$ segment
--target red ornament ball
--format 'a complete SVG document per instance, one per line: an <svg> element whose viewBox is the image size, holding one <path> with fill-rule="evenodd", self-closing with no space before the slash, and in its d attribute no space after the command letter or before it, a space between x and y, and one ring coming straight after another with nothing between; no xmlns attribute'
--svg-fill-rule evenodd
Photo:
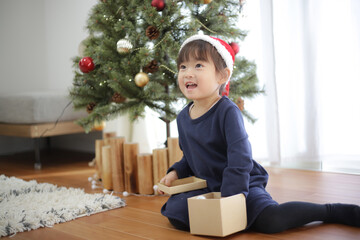
<svg viewBox="0 0 360 240"><path fill-rule="evenodd" d="M95 66L92 58L90 57L86 57L82 58L79 62L79 67L82 72L85 73L92 72L90 71L94 70Z"/></svg>
<svg viewBox="0 0 360 240"><path fill-rule="evenodd" d="M165 7L165 0L152 0L151 5L152 6L156 8L158 12L159 11L162 11Z"/></svg>
<svg viewBox="0 0 360 240"><path fill-rule="evenodd" d="M229 44L232 48L235 54L237 54L239 52L240 48L238 44L234 42L233 42Z"/></svg>

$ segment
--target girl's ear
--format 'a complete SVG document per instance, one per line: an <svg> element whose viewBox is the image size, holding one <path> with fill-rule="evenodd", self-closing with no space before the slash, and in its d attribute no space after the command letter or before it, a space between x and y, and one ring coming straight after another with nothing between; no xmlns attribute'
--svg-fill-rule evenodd
<svg viewBox="0 0 360 240"><path fill-rule="evenodd" d="M225 68L221 73L221 76L219 80L219 84L222 84L226 83L230 76L230 70L229 68Z"/></svg>

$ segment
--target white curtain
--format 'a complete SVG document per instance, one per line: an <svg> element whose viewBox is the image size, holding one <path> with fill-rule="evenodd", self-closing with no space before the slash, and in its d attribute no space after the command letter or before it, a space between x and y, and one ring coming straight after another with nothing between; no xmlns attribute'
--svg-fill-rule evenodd
<svg viewBox="0 0 360 240"><path fill-rule="evenodd" d="M360 31L360 0L247 0L239 22L240 28L249 30L249 34L240 47L240 55L256 62L260 84L265 86L266 94L250 100L245 100L245 108L259 120L254 124L245 122L253 150L253 158L266 165L267 163L287 167L295 167L360 173ZM134 123L130 128L129 141L140 142L140 152L150 152L155 148L162 147L166 139L165 125L152 111L148 111L146 118ZM177 137L176 123L172 122L171 137Z"/></svg>
<svg viewBox="0 0 360 240"><path fill-rule="evenodd" d="M360 96L359 92L360 84L360 1L356 0L337 1L333 0L251 0L246 3L245 9L239 25L250 30L248 37L241 47L242 54L255 61L258 67L258 74L260 82L265 85L267 94L252 101L247 101L247 109L260 119L255 125L247 124L255 158L285 166L292 166L318 168L329 170L356 172L360 173Z"/></svg>

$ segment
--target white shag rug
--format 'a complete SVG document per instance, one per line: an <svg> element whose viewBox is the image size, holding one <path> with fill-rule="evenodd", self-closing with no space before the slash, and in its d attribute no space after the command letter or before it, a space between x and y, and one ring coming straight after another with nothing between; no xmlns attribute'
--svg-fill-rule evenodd
<svg viewBox="0 0 360 240"><path fill-rule="evenodd" d="M55 224L72 220L76 218L82 217L116 208L124 207L127 204L119 197L107 194L88 194L82 189L59 187L55 185L46 183L38 183L34 180L30 181L26 181L13 177L7 177L4 175L0 175L0 237L15 234L18 232L28 231L42 227L49 227Z"/></svg>

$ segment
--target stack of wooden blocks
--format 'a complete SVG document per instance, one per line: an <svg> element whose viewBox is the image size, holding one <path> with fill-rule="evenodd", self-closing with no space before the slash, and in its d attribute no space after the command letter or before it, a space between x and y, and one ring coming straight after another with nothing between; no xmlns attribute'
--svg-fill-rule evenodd
<svg viewBox="0 0 360 240"><path fill-rule="evenodd" d="M178 143L178 138L168 138L167 144L168 148L154 149L152 154L139 153L139 144L126 142L125 138L121 137L116 137L114 133L105 133L103 139L95 141L95 160L97 177L101 179L104 189L111 190L115 192L123 192L143 194L154 194L153 186L159 182L163 176L165 176L167 169L182 158L182 153Z"/></svg>

